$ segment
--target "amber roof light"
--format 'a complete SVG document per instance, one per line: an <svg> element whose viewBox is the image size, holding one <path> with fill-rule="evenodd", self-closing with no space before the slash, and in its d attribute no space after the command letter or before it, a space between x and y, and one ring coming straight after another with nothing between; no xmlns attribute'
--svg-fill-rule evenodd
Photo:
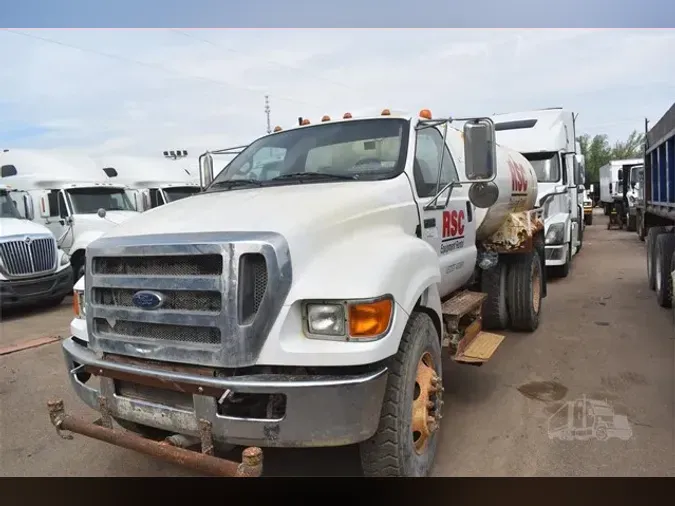
<svg viewBox="0 0 675 506"><path fill-rule="evenodd" d="M432 119L432 114L430 110L428 109L422 109L419 114L419 117L430 120Z"/></svg>
<svg viewBox="0 0 675 506"><path fill-rule="evenodd" d="M383 109L381 113L382 116L387 116L391 115L391 111L388 109Z"/></svg>
<svg viewBox="0 0 675 506"><path fill-rule="evenodd" d="M324 115L321 120L322 122L326 122L331 120L330 116L326 115Z"/></svg>

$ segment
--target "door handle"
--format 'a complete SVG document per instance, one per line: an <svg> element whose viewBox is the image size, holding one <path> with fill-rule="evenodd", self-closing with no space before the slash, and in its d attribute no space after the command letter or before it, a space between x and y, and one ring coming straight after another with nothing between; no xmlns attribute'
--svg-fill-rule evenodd
<svg viewBox="0 0 675 506"><path fill-rule="evenodd" d="M435 218L429 218L424 220L424 227L425 229L430 228L432 228L436 226L436 222Z"/></svg>

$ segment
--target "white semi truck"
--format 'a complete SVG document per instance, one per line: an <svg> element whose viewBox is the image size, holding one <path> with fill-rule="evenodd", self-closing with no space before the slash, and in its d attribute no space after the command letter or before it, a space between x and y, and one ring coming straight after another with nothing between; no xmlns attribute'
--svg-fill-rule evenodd
<svg viewBox="0 0 675 506"><path fill-rule="evenodd" d="M201 189L198 182L199 178L198 173L192 174L180 163L179 157L187 156L187 150L178 150L179 156L176 151L164 152L164 158L154 157L110 156L101 157L97 160L112 182L123 184L128 187L127 194L137 210L142 212L198 193Z"/></svg>
<svg viewBox="0 0 675 506"><path fill-rule="evenodd" d="M622 191L623 185L623 178L632 167L643 164L643 160L638 158L632 159L613 160L602 166L599 170L600 201L605 215L608 215L611 207L617 200L621 200L624 196Z"/></svg>
<svg viewBox="0 0 675 506"><path fill-rule="evenodd" d="M410 117L383 110L381 115L333 120L325 116L320 123L281 130L255 140L214 177L212 153L200 156L200 173L206 191L125 222L88 246L85 281L77 285L72 335L62 343L72 387L86 404L102 413L96 424L66 414L62 401L49 402L50 417L57 430L75 432L217 475L261 475L261 447L314 447L359 444L363 470L366 476L424 476L430 473L437 447L443 408L443 361L449 357L462 364L480 365L491 357L504 337L486 330L506 328L533 332L539 325L546 284L542 209L535 208L537 186L535 170L523 155L497 144L491 119L437 119L426 109ZM224 444L248 445L239 464L214 457L213 449ZM113 430L113 419L131 432ZM462 131L453 128L454 121L465 121ZM201 446L201 454L184 448Z"/></svg>
<svg viewBox="0 0 675 506"><path fill-rule="evenodd" d="M109 182L94 160L88 157L61 156L28 150L6 150L0 154L1 181L25 193L28 203L33 209L33 220L43 223L55 236L59 245L70 257L75 281L83 275L85 267L85 249L89 243L116 225L138 214L125 192L127 186Z"/></svg>
<svg viewBox="0 0 675 506"><path fill-rule="evenodd" d="M493 115L498 143L519 151L532 165L537 176L538 186L537 205L544 208L546 248L546 266L551 268L553 274L560 277L566 277L569 273L573 258L581 249L583 243L584 217L582 194L584 190L584 172L578 156L579 146L575 139L575 113L558 108L522 112Z"/></svg>
<svg viewBox="0 0 675 506"><path fill-rule="evenodd" d="M68 254L57 247L55 237L46 227L30 221L32 210L23 192L16 192L8 185L0 185L0 310L12 307L37 303L59 304L73 289L73 277Z"/></svg>

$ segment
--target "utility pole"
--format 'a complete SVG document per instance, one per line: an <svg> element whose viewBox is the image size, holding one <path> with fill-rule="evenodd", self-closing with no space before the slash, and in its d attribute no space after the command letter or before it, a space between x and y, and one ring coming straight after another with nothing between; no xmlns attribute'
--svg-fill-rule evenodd
<svg viewBox="0 0 675 506"><path fill-rule="evenodd" d="M265 109L267 130L267 134L271 134L271 124L270 117L271 109L269 103L269 96L265 94Z"/></svg>

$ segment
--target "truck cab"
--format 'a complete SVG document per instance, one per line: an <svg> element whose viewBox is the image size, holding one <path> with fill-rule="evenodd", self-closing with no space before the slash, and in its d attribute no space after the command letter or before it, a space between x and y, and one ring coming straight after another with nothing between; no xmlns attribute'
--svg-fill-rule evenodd
<svg viewBox="0 0 675 506"><path fill-rule="evenodd" d="M29 206L32 207L32 220L45 225L54 235L60 248L69 255L75 280L83 275L85 267L85 250L88 244L116 225L138 214L126 193L127 187L121 184L109 183L107 177L96 165L93 159L86 157L73 157L22 150L9 150L0 155L3 181L24 192Z"/></svg>
<svg viewBox="0 0 675 506"><path fill-rule="evenodd" d="M197 174L192 174L181 159L188 155L186 150L164 151L164 158L156 157L109 156L99 158L98 162L102 167L104 173L109 177L111 182L128 186L127 194L134 205L135 209L141 212L167 204L198 193L201 189L198 183L199 179Z"/></svg>
<svg viewBox="0 0 675 506"><path fill-rule="evenodd" d="M18 191L7 185L0 185L0 310L10 307L42 302L57 304L72 291L73 280L69 256L57 246L54 235L44 226L30 221L33 212L25 193Z"/></svg>
<svg viewBox="0 0 675 506"><path fill-rule="evenodd" d="M537 204L544 209L546 236L546 264L556 276L566 277L570 271L572 259L580 250L583 243L583 209L584 173L578 157L579 146L576 140L574 113L558 108L493 115L498 143L519 151L532 165L537 175L538 189Z"/></svg>
<svg viewBox="0 0 675 506"><path fill-rule="evenodd" d="M489 330L507 329L530 333L538 328L546 289L543 209L536 207L537 183L533 166L517 151L497 145L491 118L435 118L427 108L412 116L386 110L364 117L324 118L263 136L242 149L220 172L213 171L215 155L233 153L232 149L204 153L200 158L201 193L145 213L112 229L87 247L85 280L76 287L73 335L62 344L72 386L80 399L103 414L95 432L64 422L61 403L51 404L52 422L59 428L110 440L113 419L137 436L125 436L127 447L186 462L147 438L165 438L165 444L202 445L202 456L189 458L195 468L218 472L211 456L214 446L233 444L260 447L312 447L357 444L366 476L424 476L430 474L438 441L443 403L443 360L476 367L492 357L505 337Z"/></svg>

